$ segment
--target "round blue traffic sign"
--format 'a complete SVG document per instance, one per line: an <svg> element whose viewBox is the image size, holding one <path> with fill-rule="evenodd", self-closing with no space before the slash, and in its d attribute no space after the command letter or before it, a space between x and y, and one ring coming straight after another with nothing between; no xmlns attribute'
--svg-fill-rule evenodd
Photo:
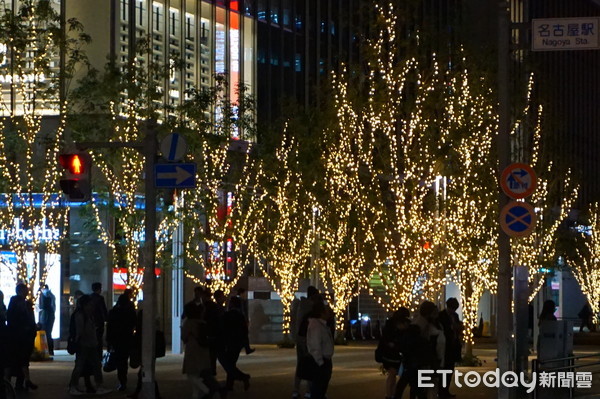
<svg viewBox="0 0 600 399"><path fill-rule="evenodd" d="M502 209L500 217L500 225L503 231L508 235L512 237L521 237L529 235L535 227L536 221L536 216L534 208L530 204L523 202L511 201Z"/></svg>

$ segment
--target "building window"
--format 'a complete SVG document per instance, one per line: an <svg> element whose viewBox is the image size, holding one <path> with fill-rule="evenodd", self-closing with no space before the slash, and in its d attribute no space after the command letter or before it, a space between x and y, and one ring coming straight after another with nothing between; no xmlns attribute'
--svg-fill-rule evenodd
<svg viewBox="0 0 600 399"><path fill-rule="evenodd" d="M295 56L295 71L297 72L301 72L302 70L302 59L301 54L297 53Z"/></svg>
<svg viewBox="0 0 600 399"><path fill-rule="evenodd" d="M169 31L170 35L175 36L179 35L179 10L171 8L169 10Z"/></svg>
<svg viewBox="0 0 600 399"><path fill-rule="evenodd" d="M254 14L254 6L255 0L245 0L244 3L244 12L246 16L253 16Z"/></svg>
<svg viewBox="0 0 600 399"><path fill-rule="evenodd" d="M153 3L153 14L154 26L154 30L160 31L162 28L163 9L163 5L159 3Z"/></svg>
<svg viewBox="0 0 600 399"><path fill-rule="evenodd" d="M282 20L283 26L287 28L291 28L292 18L291 13L292 15L292 9L291 0L283 0L283 11Z"/></svg>
<svg viewBox="0 0 600 399"><path fill-rule="evenodd" d="M140 26L146 25L144 24L145 18L145 14L146 10L144 6L145 4L144 0L136 0L136 15L137 25Z"/></svg>
<svg viewBox="0 0 600 399"><path fill-rule="evenodd" d="M122 21L127 21L128 19L128 0L121 0L120 5L121 3L121 15Z"/></svg>
<svg viewBox="0 0 600 399"><path fill-rule="evenodd" d="M258 20L262 21L266 21L267 19L267 0L258 0L257 6L258 6L257 10L257 14Z"/></svg>
<svg viewBox="0 0 600 399"><path fill-rule="evenodd" d="M195 33L195 19L193 15L188 13L186 13L186 17L185 34L186 39L190 41L194 41Z"/></svg>

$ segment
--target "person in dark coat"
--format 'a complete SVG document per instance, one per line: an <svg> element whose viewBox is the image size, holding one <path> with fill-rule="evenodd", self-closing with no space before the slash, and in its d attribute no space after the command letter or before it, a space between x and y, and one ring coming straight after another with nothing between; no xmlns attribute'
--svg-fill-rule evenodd
<svg viewBox="0 0 600 399"><path fill-rule="evenodd" d="M396 378L402 362L402 355L400 345L403 332L411 322L406 315L411 313L406 308L402 308L402 310L398 310L393 313L392 317L387 320L382 331L381 337L377 349L380 360L387 374L385 388L386 386L386 399L390 399L394 397L396 382Z"/></svg>
<svg viewBox="0 0 600 399"><path fill-rule="evenodd" d="M556 321L557 319L554 313L556 310L556 305L554 301L550 300L546 300L543 304L541 313L540 314L538 320L538 325L545 321Z"/></svg>
<svg viewBox="0 0 600 399"><path fill-rule="evenodd" d="M56 300L48 285L44 285L40 299L40 313L39 320L42 330L46 332L49 354L54 356L54 342L52 338L52 332L55 320L56 304Z"/></svg>
<svg viewBox="0 0 600 399"><path fill-rule="evenodd" d="M26 285L21 283L16 286L16 295L11 298L7 312L7 331L10 343L9 350L9 365L17 377L15 388L18 390L27 389L37 389L37 385L31 382L29 371L29 360L33 351L35 338L37 331L32 302L28 300L29 290Z"/></svg>
<svg viewBox="0 0 600 399"><path fill-rule="evenodd" d="M6 324L7 310L4 304L4 294L0 289L0 375L4 376L4 371L7 366L7 362L8 354L7 350L8 348L8 334ZM2 397L0 392L0 398Z"/></svg>
<svg viewBox="0 0 600 399"><path fill-rule="evenodd" d="M446 380L447 382L452 381L452 373L454 372L455 364L461 360L462 356L461 352L462 348L461 340L462 334L462 325L456 312L459 307L459 301L455 298L449 298L446 302L446 308L439 313L438 320L443 330L446 344L445 348L444 363L441 368L445 370L450 370L451 372ZM439 398L450 398L456 396L450 393L448 385L443 386L440 383Z"/></svg>
<svg viewBox="0 0 600 399"><path fill-rule="evenodd" d="M137 316L135 308L128 295L122 294L119 297L115 306L108 312L107 331L107 342L114 355L116 360L117 372L119 383L117 390L122 391L126 391L127 382L128 362L132 346L134 342L134 334L136 326L136 320Z"/></svg>
<svg viewBox="0 0 600 399"><path fill-rule="evenodd" d="M204 310L204 306L202 302L203 296L203 288L200 286L196 286L194 289L194 298L189 302L185 304L183 310L182 319L190 318L191 319L199 319L203 317Z"/></svg>
<svg viewBox="0 0 600 399"><path fill-rule="evenodd" d="M229 390L233 389L234 382L237 380L242 381L244 385L244 390L249 390L249 385L250 375L243 372L237 368L237 362L239 358L240 351L248 345L248 330L242 307L243 305L240 297L233 297L230 299L229 310L223 315L223 329L225 348L225 352L223 358L223 365L227 373L227 381L226 385Z"/></svg>
<svg viewBox="0 0 600 399"><path fill-rule="evenodd" d="M588 330L591 332L595 331L595 327L593 321L593 311L590 305L587 301L578 314L581 321L579 332L583 332L584 327L588 327Z"/></svg>
<svg viewBox="0 0 600 399"><path fill-rule="evenodd" d="M97 329L94 317L94 305L90 295L84 295L79 299L76 310L72 315L71 322L75 324L70 326L70 331L74 332L74 340L76 347L76 354L75 365L71 375L71 379L69 385L69 393L72 395L81 395L85 393L79 387L79 380L86 372L90 372L94 377L96 384L96 388L89 386L86 381L87 393L104 394L111 391L102 387L103 381L103 377L101 367L101 358L97 352Z"/></svg>
<svg viewBox="0 0 600 399"><path fill-rule="evenodd" d="M209 344L209 348L211 364L213 375L216 375L217 368L216 367L217 359L222 357L225 351L223 332L223 319L225 310L223 305L213 301L210 289L206 287L203 292L204 318L207 324L207 333ZM219 290L222 293L219 289L215 294L215 298L217 298Z"/></svg>
<svg viewBox="0 0 600 399"><path fill-rule="evenodd" d="M93 312L93 316L96 327L96 330L98 346L97 348L100 358L102 358L103 346L103 341L105 326L105 322L107 321L108 313L105 300L101 294L102 290L102 284L98 282L92 283L92 293L90 296L92 300Z"/></svg>

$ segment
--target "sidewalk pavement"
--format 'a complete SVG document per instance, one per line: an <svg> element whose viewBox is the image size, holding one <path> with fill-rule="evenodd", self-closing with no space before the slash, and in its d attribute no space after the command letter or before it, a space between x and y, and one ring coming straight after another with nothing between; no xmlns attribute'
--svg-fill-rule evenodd
<svg viewBox="0 0 600 399"><path fill-rule="evenodd" d="M375 343L352 342L349 346L337 346L333 361L334 365L333 375L328 394L328 399L384 399L384 376L379 369L379 365L374 360ZM273 345L256 345L257 351L249 356L242 354L238 364L240 369L252 375L250 389L245 393L240 383L230 395L228 399L287 399L291 398L296 356L294 350L277 348ZM53 361L31 363L31 378L40 388L36 391L19 393L19 399L36 399L47 398L56 399L69 398L67 387L73 365L74 357L69 355L64 351L58 351ZM181 374L182 355L169 354L165 357L157 360L157 379L163 399L182 399L191 397L191 388L185 376ZM482 367L457 367L457 370L464 372L475 370L481 374L496 369L494 345L480 345L474 352L483 362ZM497 394L494 388L466 388L451 387L457 398L474 399L495 398ZM576 398L600 398L600 375L596 374L592 390L576 392ZM109 388L117 387L116 372L105 374L105 386ZM137 371L130 368L128 394L135 386ZM125 393L114 391L102 397L125 399ZM218 380L223 381L225 376L222 369L218 369ZM582 349L590 352L597 351L598 347ZM408 398L408 393L403 397Z"/></svg>

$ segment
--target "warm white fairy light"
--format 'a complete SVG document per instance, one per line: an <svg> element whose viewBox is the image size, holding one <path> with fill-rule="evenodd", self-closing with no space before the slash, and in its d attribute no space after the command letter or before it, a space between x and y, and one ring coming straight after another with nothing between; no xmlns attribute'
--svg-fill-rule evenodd
<svg viewBox="0 0 600 399"><path fill-rule="evenodd" d="M591 308L594 319L594 323L599 324L600 304L600 203L592 203L589 209L589 225L590 229L587 233L583 233L580 242L584 242L577 250L577 257L571 258L567 258L567 262L580 286L583 293L586 297Z"/></svg>
<svg viewBox="0 0 600 399"><path fill-rule="evenodd" d="M30 7L25 14L20 10L2 10L10 13L23 36L18 44L11 35L5 37L6 46L12 53L11 64L4 69L12 74L2 76L2 82L10 83L14 96L14 108L5 95L2 101L2 108L9 118L0 122L0 172L5 184L5 207L0 214L0 222L3 229L10 230L16 218L32 226L44 225L49 229L60 231L60 235L50 240L41 239L36 233L31 239L19 239L15 236L7 243L16 256L15 280L24 282L32 289L32 295L36 301L40 292L33 292L36 281L41 288L46 281L52 255L59 253L61 243L65 236L69 209L55 201L59 194L58 183L62 172L58 167L57 160L66 124L66 103L61 103L58 94L52 87L58 83L58 75L54 69L48 67L49 62L58 60L58 50L51 33L55 22L50 15L48 21L39 20L35 8L37 2L25 2L24 6ZM42 118L50 111L59 115L57 126L49 131ZM33 193L38 193L41 199L39 204L33 204ZM28 253L34 253L28 268L26 257ZM39 259L45 252L45 260ZM9 147L9 142L18 147Z"/></svg>

